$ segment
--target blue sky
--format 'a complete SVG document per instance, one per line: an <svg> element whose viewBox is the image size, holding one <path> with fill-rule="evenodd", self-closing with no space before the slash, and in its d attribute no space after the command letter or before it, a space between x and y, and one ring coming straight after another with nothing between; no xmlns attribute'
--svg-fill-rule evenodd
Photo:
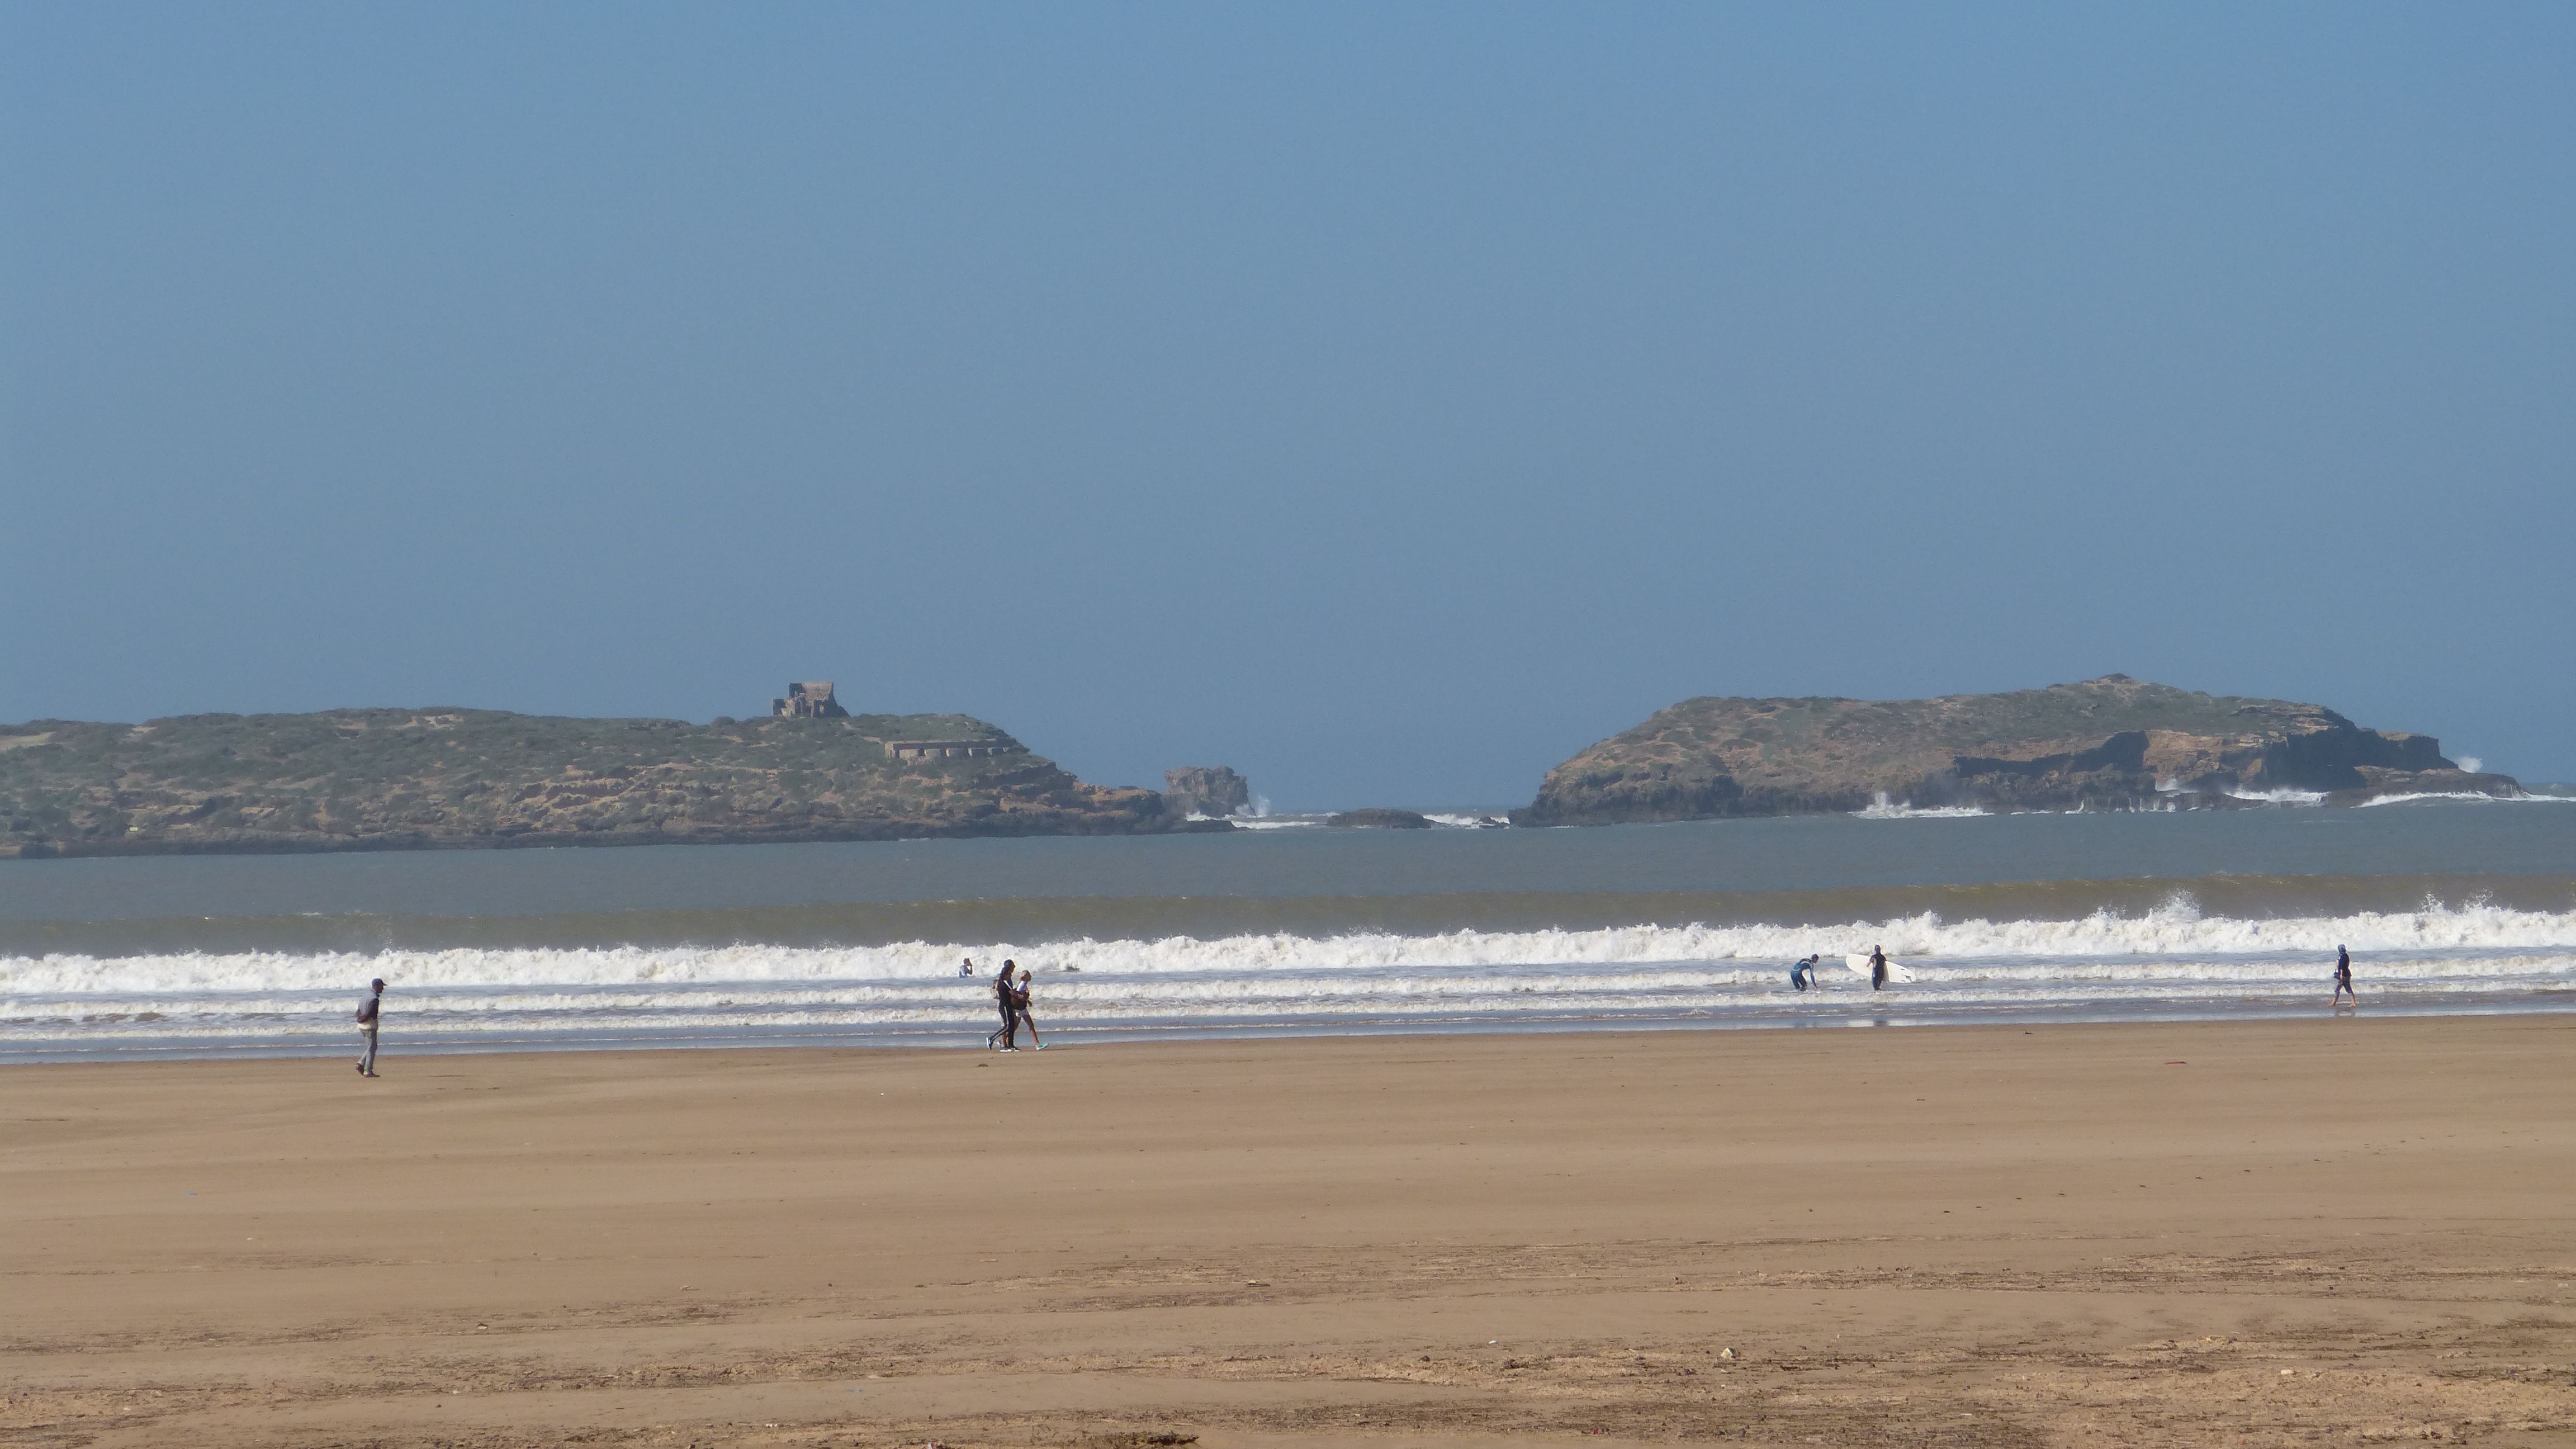
<svg viewBox="0 0 2576 1449"><path fill-rule="evenodd" d="M974 712L1097 781L1152 784L1172 764L1233 763L1281 806L1515 804L1575 748L1697 693L1911 695L2030 686L2117 671L2196 688L2319 700L2537 780L2576 776L2576 11L2562 6L45 6L0 7L0 512L13 623L0 634L0 719L449 703L571 714L753 714L790 678L832 677L855 708Z"/></svg>

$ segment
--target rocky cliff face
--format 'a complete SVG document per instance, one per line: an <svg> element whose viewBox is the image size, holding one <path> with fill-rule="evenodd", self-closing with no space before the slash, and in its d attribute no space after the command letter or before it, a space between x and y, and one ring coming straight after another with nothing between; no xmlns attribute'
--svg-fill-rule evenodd
<svg viewBox="0 0 2576 1449"><path fill-rule="evenodd" d="M1183 767L1166 771L1165 801L1168 809L1183 816L1194 814L1220 818L1249 809L1251 798L1247 780L1230 767Z"/></svg>
<svg viewBox="0 0 2576 1449"><path fill-rule="evenodd" d="M299 715L179 717L135 725L50 721L0 728L0 857L17 856L919 838L944 836L1147 833L1177 828L1156 792L1088 786L986 723L957 715L755 719L698 726L675 720L548 718L466 709L369 709ZM998 752L970 757L898 758L888 746L913 739L979 743Z"/></svg>
<svg viewBox="0 0 2576 1449"><path fill-rule="evenodd" d="M2323 706L2202 694L2113 676L2038 690L1908 701L1700 698L1673 705L1637 727L1587 749L1550 772L1533 804L1512 817L1524 825L1612 823L1861 809L1879 797L1919 807L1968 805L2000 810L2236 805L2270 797L2350 804L2385 794L2456 791L2506 795L2520 788L2509 777L2460 771L2428 736L2366 730Z"/></svg>

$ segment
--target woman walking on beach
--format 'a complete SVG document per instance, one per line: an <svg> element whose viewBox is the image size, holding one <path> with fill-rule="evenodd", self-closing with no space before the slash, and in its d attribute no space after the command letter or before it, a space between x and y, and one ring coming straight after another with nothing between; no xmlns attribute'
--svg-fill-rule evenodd
<svg viewBox="0 0 2576 1449"><path fill-rule="evenodd" d="M2338 945L2338 957L2334 971L2334 994L2332 1006L2338 1008L2342 1006L2347 995L2351 998L2351 1004L2357 1008L2358 1002L2357 992L2354 988L2348 951L2344 946Z"/></svg>
<svg viewBox="0 0 2576 1449"><path fill-rule="evenodd" d="M1013 1003L1017 1024L1027 1026L1036 1049L1042 1051L1044 1046L1030 1011L1031 974L1029 968L1019 968L1016 988L1013 995Z"/></svg>

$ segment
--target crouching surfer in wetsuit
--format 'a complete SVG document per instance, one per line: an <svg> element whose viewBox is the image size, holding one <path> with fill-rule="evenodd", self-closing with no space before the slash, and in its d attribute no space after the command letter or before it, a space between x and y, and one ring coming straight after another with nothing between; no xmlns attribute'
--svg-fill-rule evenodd
<svg viewBox="0 0 2576 1449"><path fill-rule="evenodd" d="M1820 959L1820 952L1793 964L1790 979L1794 989L1802 993L1815 984L1815 971Z"/></svg>

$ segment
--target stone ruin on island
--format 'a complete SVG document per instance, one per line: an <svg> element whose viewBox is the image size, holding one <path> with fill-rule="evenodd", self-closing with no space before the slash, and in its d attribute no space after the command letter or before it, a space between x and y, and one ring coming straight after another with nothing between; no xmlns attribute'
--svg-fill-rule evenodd
<svg viewBox="0 0 2576 1449"><path fill-rule="evenodd" d="M813 718L848 718L848 711L837 702L834 696L835 686L831 681L789 682L786 697L773 699L772 717Z"/></svg>
<svg viewBox="0 0 2576 1449"><path fill-rule="evenodd" d="M1005 735L977 739L937 740L892 739L880 741L886 754L896 760L915 760L991 757L1026 753L1026 747ZM835 685L829 681L789 682L784 697L772 699L773 718L848 719L851 714L835 699Z"/></svg>

